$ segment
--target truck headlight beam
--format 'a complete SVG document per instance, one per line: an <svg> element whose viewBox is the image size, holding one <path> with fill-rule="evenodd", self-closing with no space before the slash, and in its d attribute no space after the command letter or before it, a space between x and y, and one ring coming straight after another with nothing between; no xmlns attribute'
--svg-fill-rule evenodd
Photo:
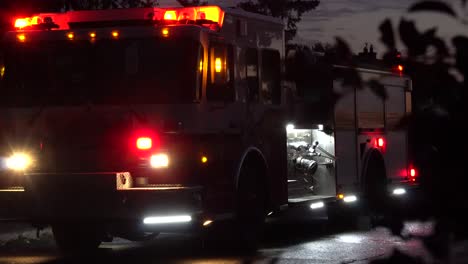
<svg viewBox="0 0 468 264"><path fill-rule="evenodd" d="M6 159L6 167L9 169L17 171L22 171L28 168L32 164L32 160L30 156L24 153L16 153Z"/></svg>

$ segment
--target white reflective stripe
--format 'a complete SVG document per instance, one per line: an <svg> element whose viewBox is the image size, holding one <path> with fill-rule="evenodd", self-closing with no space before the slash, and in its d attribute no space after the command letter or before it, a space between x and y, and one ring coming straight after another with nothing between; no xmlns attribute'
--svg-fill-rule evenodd
<svg viewBox="0 0 468 264"><path fill-rule="evenodd" d="M406 190L403 188L397 188L393 190L393 194L396 195L402 195L406 193Z"/></svg>
<svg viewBox="0 0 468 264"><path fill-rule="evenodd" d="M144 218L143 223L146 224L162 224L181 223L186 223L191 221L192 217L189 215L177 215L175 216L152 216Z"/></svg>
<svg viewBox="0 0 468 264"><path fill-rule="evenodd" d="M357 197L354 195L350 195L352 196L345 196L343 199L344 202L348 203L357 201Z"/></svg>
<svg viewBox="0 0 468 264"><path fill-rule="evenodd" d="M311 209L317 209L322 208L326 205L322 202L314 202L316 203L312 203L310 206Z"/></svg>

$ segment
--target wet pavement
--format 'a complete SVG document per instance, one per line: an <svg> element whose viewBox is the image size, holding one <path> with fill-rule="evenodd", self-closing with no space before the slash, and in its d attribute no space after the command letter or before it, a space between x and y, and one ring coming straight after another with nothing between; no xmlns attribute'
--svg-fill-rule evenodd
<svg viewBox="0 0 468 264"><path fill-rule="evenodd" d="M268 223L266 236L258 252L251 255L239 254L225 250L221 251L204 249L197 238L187 235L163 234L153 241L144 243L136 243L117 238L111 243L104 243L96 255L75 259L61 257L56 248L49 228L43 231L38 239L35 231L23 225L1 224L0 233L0 263L91 263L265 263L366 263L388 257L396 249L423 263L434 263L434 259L418 237L430 235L433 228L432 222L422 223L406 223L404 233L408 236L415 236L415 238L405 239L393 235L385 228L337 230L321 222L302 222ZM468 243L456 246L451 254L457 254L452 258L454 263L467 263Z"/></svg>

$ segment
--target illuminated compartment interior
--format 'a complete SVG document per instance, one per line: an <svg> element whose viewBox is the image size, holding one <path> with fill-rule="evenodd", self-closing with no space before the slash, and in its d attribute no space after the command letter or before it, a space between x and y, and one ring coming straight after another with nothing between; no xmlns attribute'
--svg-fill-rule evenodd
<svg viewBox="0 0 468 264"><path fill-rule="evenodd" d="M289 125L287 129L288 173L288 186L289 198L297 198L309 196L336 196L335 179L335 142L333 134L328 134L323 131L323 126L319 125L315 128L311 129L297 129Z"/></svg>

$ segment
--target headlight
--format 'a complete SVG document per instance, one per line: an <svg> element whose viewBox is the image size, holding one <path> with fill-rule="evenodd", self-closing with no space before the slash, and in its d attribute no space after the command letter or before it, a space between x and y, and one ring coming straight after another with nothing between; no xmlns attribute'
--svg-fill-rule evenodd
<svg viewBox="0 0 468 264"><path fill-rule="evenodd" d="M6 166L7 168L12 170L21 171L27 169L32 164L32 160L30 156L26 154L22 153L16 153L6 159Z"/></svg>
<svg viewBox="0 0 468 264"><path fill-rule="evenodd" d="M167 154L155 154L157 155L152 155L150 159L150 164L152 168L167 168L169 165L169 158Z"/></svg>

